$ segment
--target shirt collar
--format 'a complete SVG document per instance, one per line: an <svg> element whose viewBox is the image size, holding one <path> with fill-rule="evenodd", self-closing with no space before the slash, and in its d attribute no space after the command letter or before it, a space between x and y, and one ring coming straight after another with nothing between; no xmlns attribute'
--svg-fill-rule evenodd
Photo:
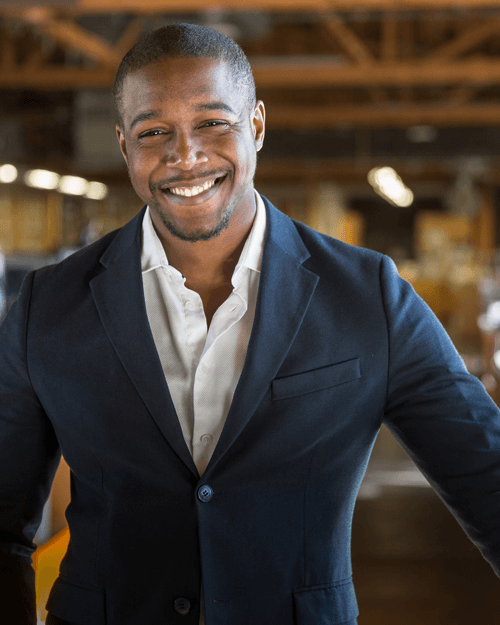
<svg viewBox="0 0 500 625"><path fill-rule="evenodd" d="M252 227L245 243L239 259L234 271L233 278L243 266L260 272L261 268L264 243L266 226L266 213L264 204L260 195L255 190L256 204L256 213ZM143 219L142 230L142 245L141 262L142 274L160 267L168 267L169 263L164 249L152 223L149 206L148 205Z"/></svg>

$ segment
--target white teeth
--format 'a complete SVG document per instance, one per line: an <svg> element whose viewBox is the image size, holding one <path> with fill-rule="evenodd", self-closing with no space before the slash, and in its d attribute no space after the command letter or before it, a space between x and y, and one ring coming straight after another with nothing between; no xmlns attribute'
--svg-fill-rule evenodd
<svg viewBox="0 0 500 625"><path fill-rule="evenodd" d="M188 197L192 197L197 195L205 191L214 186L216 179L207 182L200 186L191 187L187 187L169 188L170 192L174 194Z"/></svg>

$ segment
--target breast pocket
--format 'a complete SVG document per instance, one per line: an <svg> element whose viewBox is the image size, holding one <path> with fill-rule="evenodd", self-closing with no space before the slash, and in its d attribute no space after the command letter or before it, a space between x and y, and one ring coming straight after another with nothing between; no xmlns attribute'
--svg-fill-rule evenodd
<svg viewBox="0 0 500 625"><path fill-rule="evenodd" d="M300 373L293 375L275 379L272 383L271 387L273 400L277 400L292 397L325 389L349 382L361 378L359 358L355 358L349 360L309 371Z"/></svg>

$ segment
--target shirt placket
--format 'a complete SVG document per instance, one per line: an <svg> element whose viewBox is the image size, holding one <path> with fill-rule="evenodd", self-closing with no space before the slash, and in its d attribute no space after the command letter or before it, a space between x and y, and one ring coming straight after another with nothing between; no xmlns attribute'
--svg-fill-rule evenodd
<svg viewBox="0 0 500 625"><path fill-rule="evenodd" d="M224 377L228 375L227 368L224 362L224 355L223 342L235 324L239 322L247 310L246 302L234 289L230 296L215 313L208 334L207 341L195 373L193 390L194 421L192 447L194 460L200 474L204 471L220 435L222 422L226 415L221 412L221 408L228 406L228 398L221 395L227 395Z"/></svg>

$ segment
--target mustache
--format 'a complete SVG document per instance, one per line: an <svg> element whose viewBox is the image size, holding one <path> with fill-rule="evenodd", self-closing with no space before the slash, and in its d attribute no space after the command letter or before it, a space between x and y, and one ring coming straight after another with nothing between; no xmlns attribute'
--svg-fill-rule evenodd
<svg viewBox="0 0 500 625"><path fill-rule="evenodd" d="M217 178L221 178L228 174L227 172L223 172L219 171L212 171L200 172L195 175L188 178L181 176L177 176L169 178L165 178L154 182L150 181L149 186L150 192L159 191L166 187L176 186L174 185L182 186L183 183L190 184L195 180Z"/></svg>

